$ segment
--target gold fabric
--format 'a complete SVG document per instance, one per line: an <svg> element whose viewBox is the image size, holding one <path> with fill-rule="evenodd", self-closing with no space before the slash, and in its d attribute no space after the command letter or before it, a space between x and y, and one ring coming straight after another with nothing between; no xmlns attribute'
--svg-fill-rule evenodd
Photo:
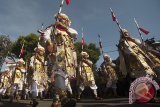
<svg viewBox="0 0 160 107"><path fill-rule="evenodd" d="M125 50L126 49L127 51L127 49L131 51L129 57L129 59L125 59L130 63L128 63L130 68L134 74L135 77L145 76L146 74L155 75L155 74L152 69L149 65L148 63L148 59L146 55L143 50L139 48L139 46L135 44L132 40L129 39L128 41L129 45L128 47L127 44L124 42L122 42L121 46L123 47L121 47L125 53L124 49ZM129 49L130 48L132 49Z"/></svg>
<svg viewBox="0 0 160 107"><path fill-rule="evenodd" d="M47 84L48 77L46 71L45 73L44 62L44 58L42 55L41 58L38 58L34 56L31 58L32 63L33 61L33 66L32 66L34 71L33 72L32 78L33 80L37 80L39 85L38 84L38 88L47 88L48 85Z"/></svg>
<svg viewBox="0 0 160 107"><path fill-rule="evenodd" d="M73 48L73 41L71 37L70 37L66 31L62 31L58 29L56 29L57 35L55 35L55 37L57 44L57 49L56 56L57 60L56 64L60 67L65 68L67 70L67 74L70 76L74 77L75 75L75 66L74 68L75 62L75 58L73 52L74 52L72 48ZM61 60L63 61L59 61L60 58L62 58Z"/></svg>
<svg viewBox="0 0 160 107"><path fill-rule="evenodd" d="M23 73L18 69L15 70L14 83L18 83L16 84L21 83L23 82L24 74L25 73Z"/></svg>
<svg viewBox="0 0 160 107"><path fill-rule="evenodd" d="M8 88L10 85L10 81L8 80L10 80L9 76L5 75L3 75L2 78L3 82L2 80L3 84L3 86L4 88Z"/></svg>
<svg viewBox="0 0 160 107"><path fill-rule="evenodd" d="M91 67L87 64L83 62L82 65L81 74L82 82L87 85L87 84L90 85L95 84L95 81L93 72Z"/></svg>
<svg viewBox="0 0 160 107"><path fill-rule="evenodd" d="M112 81L117 81L118 79L115 69L111 66L110 65L106 65L106 70L108 74L108 79L110 79Z"/></svg>

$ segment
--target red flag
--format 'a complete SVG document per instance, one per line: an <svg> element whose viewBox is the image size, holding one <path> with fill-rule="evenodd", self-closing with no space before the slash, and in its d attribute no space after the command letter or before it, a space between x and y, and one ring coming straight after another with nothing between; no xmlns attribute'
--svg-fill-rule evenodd
<svg viewBox="0 0 160 107"><path fill-rule="evenodd" d="M70 0L66 0L66 4L69 5L70 4Z"/></svg>
<svg viewBox="0 0 160 107"><path fill-rule="evenodd" d="M22 47L21 49L20 56L23 56L24 54L24 48Z"/></svg>
<svg viewBox="0 0 160 107"><path fill-rule="evenodd" d="M149 32L149 31L145 29L140 27L139 30L146 34L146 36Z"/></svg>
<svg viewBox="0 0 160 107"><path fill-rule="evenodd" d="M110 7L110 9L112 16L112 20L115 21L116 21L116 17L112 9Z"/></svg>
<svg viewBox="0 0 160 107"><path fill-rule="evenodd" d="M19 57L22 57L24 54L24 45L23 43L21 50L20 49L20 53Z"/></svg>
<svg viewBox="0 0 160 107"><path fill-rule="evenodd" d="M112 11L112 20L115 21L116 21L116 17L114 13Z"/></svg>

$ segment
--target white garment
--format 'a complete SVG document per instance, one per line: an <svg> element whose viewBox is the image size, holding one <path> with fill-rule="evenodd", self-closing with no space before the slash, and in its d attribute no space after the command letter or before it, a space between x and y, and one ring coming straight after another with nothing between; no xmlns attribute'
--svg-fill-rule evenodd
<svg viewBox="0 0 160 107"><path fill-rule="evenodd" d="M38 90L39 92L38 88L38 84L37 81L33 80L31 89L32 93L36 94L33 96L38 96Z"/></svg>
<svg viewBox="0 0 160 107"><path fill-rule="evenodd" d="M0 95L1 95L5 94L6 90L5 88L1 88L0 91Z"/></svg>

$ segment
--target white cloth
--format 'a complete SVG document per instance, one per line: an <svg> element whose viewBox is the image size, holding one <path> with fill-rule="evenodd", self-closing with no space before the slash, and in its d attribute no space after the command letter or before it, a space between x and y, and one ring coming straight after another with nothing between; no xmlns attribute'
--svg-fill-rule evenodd
<svg viewBox="0 0 160 107"><path fill-rule="evenodd" d="M32 84L31 91L34 95L32 96L38 96L38 90L39 92L38 88L38 84L37 81L35 81L33 80Z"/></svg>
<svg viewBox="0 0 160 107"><path fill-rule="evenodd" d="M0 91L0 95L1 95L5 94L6 90L5 88L1 88Z"/></svg>

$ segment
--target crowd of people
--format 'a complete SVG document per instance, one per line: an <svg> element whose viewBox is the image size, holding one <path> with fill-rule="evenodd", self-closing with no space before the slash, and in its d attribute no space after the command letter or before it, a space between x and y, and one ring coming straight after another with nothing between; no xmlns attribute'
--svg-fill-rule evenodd
<svg viewBox="0 0 160 107"><path fill-rule="evenodd" d="M92 68L93 64L87 52L82 51L80 55L82 60L77 61L77 54L74 47L74 43L75 39L78 34L77 31L70 27L71 25L71 21L67 15L63 13L55 14L56 23L44 29L39 30L39 32L43 37L45 41L45 47L42 47L39 43L35 49L35 53L30 59L29 67L26 72L25 64L24 60L21 58L16 62L15 69L8 69L1 74L0 95L2 99L3 95L9 95L11 103L14 98L18 101L21 99L31 99L31 103L33 107L36 107L38 104L37 98L43 99L46 95L53 99L52 107L65 107L64 102L68 101L74 102L74 100L68 98L75 98L80 101L81 95L85 88L89 87L92 90L95 100L100 100L106 97L106 94L111 93L109 90L112 89L112 96L120 96L124 93L123 95L127 95L130 84L133 81L137 78L148 75L152 78L156 79L158 83L160 80L160 55L159 51L154 49L149 45L144 42L141 43L138 39L133 38L126 29L121 29L120 34L120 38L119 43L117 46L119 53L119 58L114 63L108 54L104 54L104 61L101 65L97 72L98 76L98 80L95 76Z"/></svg>

